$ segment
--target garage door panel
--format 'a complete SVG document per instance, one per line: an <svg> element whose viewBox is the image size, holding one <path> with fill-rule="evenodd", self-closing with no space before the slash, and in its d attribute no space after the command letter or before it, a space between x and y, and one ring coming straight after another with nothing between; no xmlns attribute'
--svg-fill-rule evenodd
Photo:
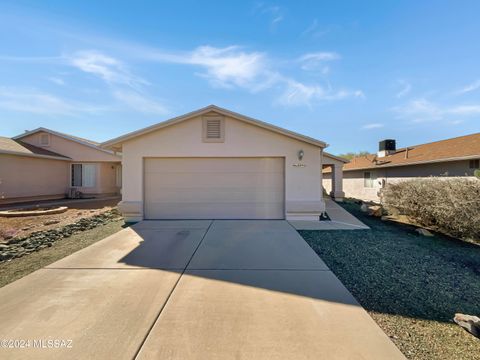
<svg viewBox="0 0 480 360"><path fill-rule="evenodd" d="M150 181L155 183L155 187L169 189L176 188L193 188L206 189L212 187L212 176L214 176L214 182L215 188L220 188L253 187L265 189L271 188L278 189L283 188L283 173L263 174L263 176L258 176L258 174L219 174L221 173L209 174L203 173L201 174L195 173L195 186L192 187L192 173L176 173L160 174L157 173L153 174L148 174Z"/></svg>
<svg viewBox="0 0 480 360"><path fill-rule="evenodd" d="M284 160L280 158L178 158L154 158L145 160L145 218L150 219L284 219Z"/></svg>
<svg viewBox="0 0 480 360"><path fill-rule="evenodd" d="M283 202L283 193L267 189L257 192L252 192L248 189L230 188L222 189L184 188L174 193L174 201L172 201L172 193L171 189L165 188L159 188L157 193L148 200L148 202L163 202L167 203L184 202L200 203L201 202L215 202L220 203L239 202L237 203L246 202L258 203L269 202Z"/></svg>
<svg viewBox="0 0 480 360"><path fill-rule="evenodd" d="M145 210L147 214L154 214L155 218L162 219L209 219L213 218L218 219L284 219L283 208L283 202L265 203L250 203L252 202L242 203L237 202L229 203L225 202L221 203L215 202L209 203L205 202L165 203L148 203ZM221 211L218 210L221 205Z"/></svg>
<svg viewBox="0 0 480 360"><path fill-rule="evenodd" d="M145 160L145 172L170 173L189 173L193 172L198 173L248 173L269 172L284 173L284 167L283 159L279 158L164 158L158 159L153 158Z"/></svg>

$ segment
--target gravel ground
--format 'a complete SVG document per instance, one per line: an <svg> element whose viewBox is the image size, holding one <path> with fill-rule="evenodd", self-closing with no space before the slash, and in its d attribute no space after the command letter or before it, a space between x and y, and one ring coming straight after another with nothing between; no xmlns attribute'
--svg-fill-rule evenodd
<svg viewBox="0 0 480 360"><path fill-rule="evenodd" d="M480 316L480 246L437 235L430 238L415 234L414 228L388 222L384 222L377 218L369 217L360 212L358 204L347 204L342 205L372 229L370 230L340 231L300 231L300 233L316 253L321 257L404 354L410 359L480 359L480 340L474 337L452 322L455 312Z"/></svg>
<svg viewBox="0 0 480 360"><path fill-rule="evenodd" d="M30 254L27 256L19 258L0 264L0 288L28 274L52 263L81 249L86 247L106 237L119 231L126 226L123 220L111 222L105 225L99 226L93 229L84 231L63 239L54 242L52 246Z"/></svg>
<svg viewBox="0 0 480 360"><path fill-rule="evenodd" d="M93 200L89 202L82 202L76 203L71 201L66 204L69 208L66 212L59 214L21 217L0 217L0 242L4 241L3 236L9 234L18 237L23 237L35 231L49 230L62 227L75 222L82 218L94 216L104 212L110 210L116 206L118 200ZM44 206L48 206L47 202Z"/></svg>

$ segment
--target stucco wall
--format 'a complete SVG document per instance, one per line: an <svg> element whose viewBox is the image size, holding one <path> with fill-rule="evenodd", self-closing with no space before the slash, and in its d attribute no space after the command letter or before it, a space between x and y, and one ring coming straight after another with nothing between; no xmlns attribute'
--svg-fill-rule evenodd
<svg viewBox="0 0 480 360"><path fill-rule="evenodd" d="M322 185L326 193L326 194L330 194L330 193L332 190L332 173L330 172L328 173L322 173Z"/></svg>
<svg viewBox="0 0 480 360"><path fill-rule="evenodd" d="M428 178L434 176L444 178L448 178L462 176L473 176L473 169L469 169L469 160L457 161L408 166L404 166L371 170L344 171L343 176L343 185L345 196L370 201L381 201L377 194L382 187L382 180L385 185L401 181L417 178ZM364 188L364 172L369 171L373 173L378 177L374 188Z"/></svg>
<svg viewBox="0 0 480 360"><path fill-rule="evenodd" d="M96 165L96 172L95 187L76 187L79 191L85 194L94 195L112 195L119 194L120 188L116 186L116 167L119 164L115 162L106 162L101 163L91 163ZM77 162L75 163L90 164L89 162ZM69 177L69 186L71 182L71 177Z"/></svg>
<svg viewBox="0 0 480 360"><path fill-rule="evenodd" d="M25 198L29 197L40 198L59 198L64 197L68 189L69 167L69 162L60 160L46 159L0 154L0 202L8 202L18 198Z"/></svg>
<svg viewBox="0 0 480 360"><path fill-rule="evenodd" d="M67 139L51 134L50 135L50 146L42 146L40 142L40 138L42 134L48 134L43 132L39 132L19 139L22 141L60 154L69 157L74 161L98 162L109 161L120 161L120 158L108 153Z"/></svg>
<svg viewBox="0 0 480 360"><path fill-rule="evenodd" d="M225 117L225 143L208 143L202 142L202 117L200 116L133 139L123 144L122 155L123 178L122 201L126 208L130 207L133 213L140 211L136 216L140 219L143 215L143 158L150 157L285 157L285 194L287 214L297 212L296 209L316 208L314 213L318 213L324 206L321 187L321 149L317 147L229 117ZM299 162L297 156L299 149L304 151L303 163L306 167L296 167L292 165Z"/></svg>

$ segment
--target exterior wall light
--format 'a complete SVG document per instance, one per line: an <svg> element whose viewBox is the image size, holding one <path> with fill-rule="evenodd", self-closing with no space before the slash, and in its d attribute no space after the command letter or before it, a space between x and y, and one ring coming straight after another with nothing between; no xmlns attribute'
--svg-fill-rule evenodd
<svg viewBox="0 0 480 360"><path fill-rule="evenodd" d="M302 161L302 160L304 156L304 152L303 150L299 150L298 153L298 160L301 161Z"/></svg>

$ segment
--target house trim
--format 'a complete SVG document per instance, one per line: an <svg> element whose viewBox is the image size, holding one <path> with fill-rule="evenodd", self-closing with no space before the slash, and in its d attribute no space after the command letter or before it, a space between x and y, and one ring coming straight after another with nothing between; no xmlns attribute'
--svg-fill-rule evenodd
<svg viewBox="0 0 480 360"><path fill-rule="evenodd" d="M212 111L216 112L222 115L236 119L258 127L266 129L309 144L324 148L328 146L325 142L278 127L253 118L248 117L214 105L210 105L203 108L168 120L127 134L102 143L100 146L107 149L116 150L120 148L122 143L132 139L181 122L192 118L206 114Z"/></svg>
<svg viewBox="0 0 480 360"><path fill-rule="evenodd" d="M450 158L438 159L422 161L405 163L397 164L393 164L389 165L389 164L373 166L365 167L352 168L346 169L344 167L343 171L348 172L353 171L366 170L379 169L397 167L415 165L428 164L435 163L448 162L465 160L476 159L480 157L479 155L469 155L471 156L466 156Z"/></svg>
<svg viewBox="0 0 480 360"><path fill-rule="evenodd" d="M71 161L72 159L67 157L53 156L49 155L45 155L32 153L28 153L12 151L4 150L0 150L0 154L12 155L19 156L29 157L42 158L57 160L67 161Z"/></svg>
<svg viewBox="0 0 480 360"><path fill-rule="evenodd" d="M107 153L111 155L115 155L113 151L104 148L99 145L94 144L69 135L57 132L43 127L40 127L33 130L27 131L24 133L11 138L15 140L20 139L39 132L44 132L55 135L68 140L73 141L82 145Z"/></svg>

